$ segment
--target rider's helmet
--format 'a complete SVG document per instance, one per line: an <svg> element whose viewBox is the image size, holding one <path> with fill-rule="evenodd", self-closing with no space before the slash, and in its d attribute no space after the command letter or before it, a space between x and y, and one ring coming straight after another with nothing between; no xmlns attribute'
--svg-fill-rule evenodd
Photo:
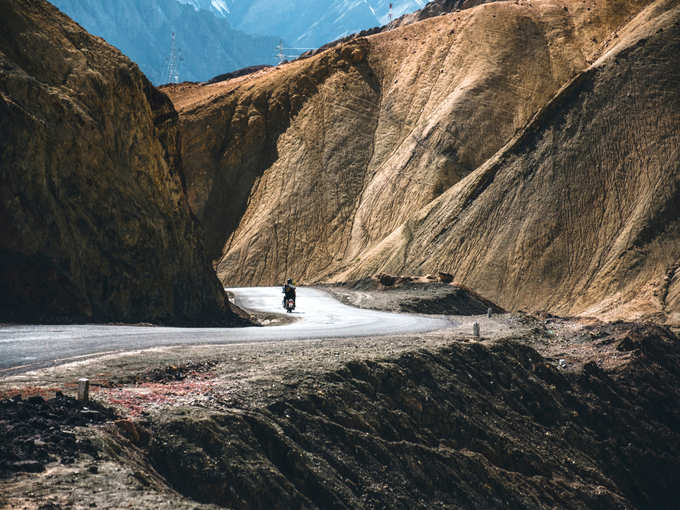
<svg viewBox="0 0 680 510"><path fill-rule="evenodd" d="M287 284L292 285L293 283L293 281L290 277L287 281Z"/></svg>

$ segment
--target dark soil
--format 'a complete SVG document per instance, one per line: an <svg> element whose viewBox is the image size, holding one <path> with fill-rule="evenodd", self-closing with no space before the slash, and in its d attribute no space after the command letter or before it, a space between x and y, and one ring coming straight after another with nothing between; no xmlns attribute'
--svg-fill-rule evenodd
<svg viewBox="0 0 680 510"><path fill-rule="evenodd" d="M490 508L648 509L675 508L677 487L680 482L680 340L664 327L638 325L635 333L613 345L627 350L631 358L615 370L606 371L592 361L575 371L563 370L531 348L514 340L491 345L459 343L436 351L416 351L391 360L352 362L322 378L291 385L283 396L262 407L254 405L201 413L178 411L155 424L148 450L150 461L175 489L197 500L237 508Z"/></svg>
<svg viewBox="0 0 680 510"><path fill-rule="evenodd" d="M218 363L218 360L202 360L196 361L190 360L182 363L160 366L141 373L115 379L111 385L120 385L133 383L137 384L146 382L165 383L184 380L188 377L193 377L213 370Z"/></svg>
<svg viewBox="0 0 680 510"><path fill-rule="evenodd" d="M64 464L71 464L79 454L86 453L96 458L98 454L96 448L87 440L77 438L72 429L74 427L106 422L113 418L113 412L93 402L86 404L58 393L54 399L46 400L39 396L34 396L26 399L16 396L10 399L0 400L0 478L6 478L17 472L42 472L48 463L58 461Z"/></svg>
<svg viewBox="0 0 680 510"><path fill-rule="evenodd" d="M677 487L680 482L680 341L669 329L650 324L515 315L505 317L525 324L508 339L474 342L461 338L415 351L413 338L407 351L370 356L368 351L313 372L304 367L325 365L319 357L334 358L337 352L304 342L297 362L289 343L276 362L276 350L251 347L253 357L231 348L219 360L197 357L148 364L132 380L129 398L145 397L149 412L102 427L76 427L110 420L108 410L60 396L52 400L26 397L0 400L0 507L32 509L48 503L60 508L208 508L209 503L237 509L286 508L617 509L675 509ZM360 344L331 342L341 352L375 342L363 339ZM175 381L196 382L195 389L182 396ZM50 463L45 474L20 474L44 469ZM272 377L278 369L285 377Z"/></svg>

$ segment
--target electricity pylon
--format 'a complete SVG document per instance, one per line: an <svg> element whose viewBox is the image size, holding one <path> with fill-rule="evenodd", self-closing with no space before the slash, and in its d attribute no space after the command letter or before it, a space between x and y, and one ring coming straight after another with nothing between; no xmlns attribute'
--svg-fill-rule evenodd
<svg viewBox="0 0 680 510"><path fill-rule="evenodd" d="M182 61L181 56L176 44L176 36L175 32L172 32L170 53L168 59L167 75L166 76L167 83L179 83L179 63Z"/></svg>

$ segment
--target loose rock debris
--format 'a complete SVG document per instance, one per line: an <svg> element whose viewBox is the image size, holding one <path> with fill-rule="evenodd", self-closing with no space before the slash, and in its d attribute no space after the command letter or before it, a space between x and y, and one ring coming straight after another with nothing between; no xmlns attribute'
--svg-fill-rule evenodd
<svg viewBox="0 0 680 510"><path fill-rule="evenodd" d="M669 329L649 324L584 322L552 316L543 319L520 314L505 318L518 325L508 338L465 342L443 333L428 335L428 344L404 339L343 340L225 348L219 360L172 362L144 370L125 387L97 387L94 397L115 407L120 417L110 426L73 429L77 442L91 437L96 450L65 465L57 455L46 473L9 473L12 508L37 508L36 503L59 502L63 508L83 506L149 508L292 508L564 508L641 509L672 508L680 472L680 341ZM209 369L186 374L178 381L180 366ZM104 496L87 485L106 483L108 493ZM392 352L386 346L403 341L411 347ZM78 489L70 488L71 472L78 473Z"/></svg>
<svg viewBox="0 0 680 510"><path fill-rule="evenodd" d="M114 415L112 411L94 402L85 404L58 392L56 397L48 400L36 395L24 400L20 395L9 399L0 400L0 478L9 476L17 472L41 472L49 462L58 462L70 465L81 452L97 457L97 451L89 441L79 438L74 431L74 427L103 423L112 419Z"/></svg>

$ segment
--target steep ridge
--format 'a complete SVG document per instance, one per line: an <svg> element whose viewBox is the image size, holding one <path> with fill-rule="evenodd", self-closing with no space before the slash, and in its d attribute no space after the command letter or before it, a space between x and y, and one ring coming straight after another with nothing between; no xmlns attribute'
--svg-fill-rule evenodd
<svg viewBox="0 0 680 510"><path fill-rule="evenodd" d="M643 2L570 2L546 0L534 2L496 2L433 18L373 36L353 40L308 59L222 83L165 88L180 113L189 198L193 209L206 226L209 254L218 260L218 276L232 285L274 283L289 275L303 281L358 279L380 271L405 274L441 269L506 308L548 307L563 311L583 311L586 307L566 304L578 294L553 297L549 289L559 281L570 287L592 262L587 252L575 247L576 257L551 261L561 267L553 271L530 251L511 251L499 241L498 254L512 259L514 273L485 253L499 226L483 223L491 205L479 205L478 230L465 230L465 246L452 241L459 219L455 203L477 203L464 183L477 182L489 173L480 167L528 124L565 84L584 71L618 37L617 32L645 7ZM553 227L547 222L524 242L537 249ZM496 198L510 203L523 192L514 180ZM621 123L624 107L611 109L599 102L608 123ZM424 220L428 204L443 215L438 230ZM509 208L496 218L520 222L527 212ZM544 282L542 293L522 284L530 277ZM571 133L585 152L594 140ZM565 236L565 245L600 240ZM615 169L626 161L617 153L609 155ZM618 76L617 87L625 85L628 74ZM596 194L584 178L577 184ZM557 192L536 190L534 198ZM647 115L658 118L656 102ZM593 303L604 296L603 292L589 300ZM535 218L549 219L544 210ZM573 233L583 228L573 223ZM603 214L596 206L592 215ZM449 237L439 233L446 227Z"/></svg>
<svg viewBox="0 0 680 510"><path fill-rule="evenodd" d="M346 274L361 274L373 270L394 270L405 267L427 270L437 264L483 294L510 308L541 306L564 313L597 314L604 317L645 317L679 324L677 272L680 255L680 99L676 85L680 82L680 4L665 0L649 7L619 34L614 45L593 66L570 82L505 150L428 207L375 248L361 256Z"/></svg>
<svg viewBox="0 0 680 510"><path fill-rule="evenodd" d="M466 9L497 0L432 0L426 4L423 8L411 13L405 14L392 21L385 26L386 30L413 23L432 17L437 16L457 10Z"/></svg>
<svg viewBox="0 0 680 510"><path fill-rule="evenodd" d="M142 321L182 322L225 320L224 295L202 247L198 225L190 211L183 186L176 111L167 97L154 88L131 61L100 39L90 35L47 2L31 0L0 0L0 196L0 321Z"/></svg>

